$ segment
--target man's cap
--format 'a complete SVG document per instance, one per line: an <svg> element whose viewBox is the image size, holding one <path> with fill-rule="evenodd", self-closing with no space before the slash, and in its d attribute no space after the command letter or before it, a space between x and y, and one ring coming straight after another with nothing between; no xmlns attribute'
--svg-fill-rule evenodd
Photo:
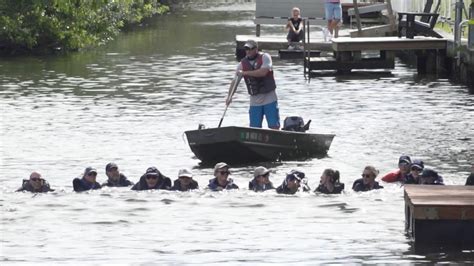
<svg viewBox="0 0 474 266"><path fill-rule="evenodd" d="M151 167L147 168L146 172L146 176L159 176L159 172L157 168L155 167Z"/></svg>
<svg viewBox="0 0 474 266"><path fill-rule="evenodd" d="M254 173L254 177L262 176L267 174L271 171L266 168L262 166L258 166L260 167L255 168Z"/></svg>
<svg viewBox="0 0 474 266"><path fill-rule="evenodd" d="M244 48L254 49L254 48L258 47L258 45L256 41L252 40L247 40L245 44L244 43Z"/></svg>
<svg viewBox="0 0 474 266"><path fill-rule="evenodd" d="M112 170L110 169L116 168L118 169L117 163L116 165L114 162L111 162L107 164L105 170L107 171L105 172Z"/></svg>
<svg viewBox="0 0 474 266"><path fill-rule="evenodd" d="M414 159L411 165L412 170L414 168L421 170L425 169L424 168L424 162L422 160Z"/></svg>
<svg viewBox="0 0 474 266"><path fill-rule="evenodd" d="M191 170L190 170L186 168L182 168L184 169L180 169L178 173L178 177L187 177L192 178L193 174L192 174Z"/></svg>
<svg viewBox="0 0 474 266"><path fill-rule="evenodd" d="M98 173L96 169L92 167L87 167L84 172L84 175L88 175L90 173L96 173L96 174Z"/></svg>
<svg viewBox="0 0 474 266"><path fill-rule="evenodd" d="M421 177L426 178L430 177L434 177L436 178L438 177L438 173L434 170L427 168L425 169L424 169L421 175Z"/></svg>
<svg viewBox="0 0 474 266"><path fill-rule="evenodd" d="M214 168L214 172L215 172L220 169L225 168L229 168L229 166L224 162L220 162L216 164Z"/></svg>
<svg viewBox="0 0 474 266"><path fill-rule="evenodd" d="M287 174L286 178L289 180L295 179L299 181L300 181L305 178L305 176L304 172L303 172L296 170L292 170Z"/></svg>
<svg viewBox="0 0 474 266"><path fill-rule="evenodd" d="M403 155L404 156L400 156L399 160L399 164L411 164L411 158L409 156Z"/></svg>

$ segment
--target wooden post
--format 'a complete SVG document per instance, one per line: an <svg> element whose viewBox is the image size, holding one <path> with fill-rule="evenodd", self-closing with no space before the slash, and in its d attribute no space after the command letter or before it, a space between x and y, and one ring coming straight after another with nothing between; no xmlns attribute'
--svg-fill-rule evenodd
<svg viewBox="0 0 474 266"><path fill-rule="evenodd" d="M387 2L387 8L389 19L390 27L390 31L393 33L395 30L395 16L394 16L392 7L391 0L386 0Z"/></svg>
<svg viewBox="0 0 474 266"><path fill-rule="evenodd" d="M356 22L358 31L358 35L360 38L361 34L361 23L360 14L359 12L357 0L353 0L355 16L356 16Z"/></svg>

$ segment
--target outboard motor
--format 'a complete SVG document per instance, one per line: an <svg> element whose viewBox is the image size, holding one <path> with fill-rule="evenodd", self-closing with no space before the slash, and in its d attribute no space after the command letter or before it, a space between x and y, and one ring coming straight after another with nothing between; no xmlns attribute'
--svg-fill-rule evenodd
<svg viewBox="0 0 474 266"><path fill-rule="evenodd" d="M304 124L304 121L302 117L296 116L285 117L284 123L283 130L289 131L304 132L308 130L311 122L311 120L308 121L308 123Z"/></svg>

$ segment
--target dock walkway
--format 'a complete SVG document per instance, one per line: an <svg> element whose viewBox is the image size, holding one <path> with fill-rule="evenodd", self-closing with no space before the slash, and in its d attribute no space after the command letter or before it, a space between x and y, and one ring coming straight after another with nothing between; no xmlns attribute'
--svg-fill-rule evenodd
<svg viewBox="0 0 474 266"><path fill-rule="evenodd" d="M448 186L426 185L406 185L404 194L405 202L406 229L410 235L414 238L416 245L420 244L425 245L474 247L474 186Z"/></svg>

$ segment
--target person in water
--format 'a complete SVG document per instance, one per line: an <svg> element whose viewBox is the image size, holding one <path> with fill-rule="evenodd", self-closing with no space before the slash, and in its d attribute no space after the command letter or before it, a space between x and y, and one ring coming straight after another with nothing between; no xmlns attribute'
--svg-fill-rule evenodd
<svg viewBox="0 0 474 266"><path fill-rule="evenodd" d="M405 182L410 171L411 162L411 158L409 156L403 155L404 156L400 156L398 163L398 169L391 172L382 177L382 181L389 182L399 182L403 183Z"/></svg>
<svg viewBox="0 0 474 266"><path fill-rule="evenodd" d="M270 170L262 166L260 166L254 169L254 177L249 183L249 190L252 190L256 192L267 191L265 190L275 189L272 183L269 178L270 174Z"/></svg>
<svg viewBox="0 0 474 266"><path fill-rule="evenodd" d="M262 128L263 118L265 116L269 128L276 129L280 129L280 121L278 104L278 100L276 92L276 85L274 77L274 73L272 67L272 57L267 53L259 52L257 43L253 40L248 40L244 45L246 55L237 66L237 75L243 77L247 88L247 91L250 96L250 106L249 111L250 127ZM226 105L229 105L233 98L229 96L226 100Z"/></svg>
<svg viewBox="0 0 474 266"><path fill-rule="evenodd" d="M375 179L377 176L379 172L375 167L371 166L366 166L364 169L362 174L362 178L355 180L353 184L353 190L357 192L374 190L375 189L381 189L384 187L379 185L379 184Z"/></svg>
<svg viewBox="0 0 474 266"><path fill-rule="evenodd" d="M218 191L235 189L239 189L239 188L235 183L234 185L233 179L229 177L230 174L229 167L226 163L222 162L215 164L214 171L214 178L209 180L208 188L213 191Z"/></svg>
<svg viewBox="0 0 474 266"><path fill-rule="evenodd" d="M198 189L198 182L194 180L193 179L193 175L190 169L180 169L178 172L178 179L175 180L173 186L171 190L178 191L186 191L191 190Z"/></svg>
<svg viewBox="0 0 474 266"><path fill-rule="evenodd" d="M419 184L426 185L444 185L443 178L434 170L427 168L425 168L422 173L419 179Z"/></svg>
<svg viewBox="0 0 474 266"><path fill-rule="evenodd" d="M419 184L420 182L420 177L422 172L424 168L424 163L422 160L414 159L410 167L410 172L407 176L407 180L406 178L405 184Z"/></svg>
<svg viewBox="0 0 474 266"><path fill-rule="evenodd" d="M340 182L340 174L338 170L329 169L325 169L322 174L320 178L320 183L319 185L314 192L317 192L327 194L340 194L344 189L344 184Z"/></svg>
<svg viewBox="0 0 474 266"><path fill-rule="evenodd" d="M111 162L106 165L105 170L108 179L104 184L103 182L102 186L117 187L125 187L133 185L133 183L127 179L127 177L120 172L118 167L116 163Z"/></svg>
<svg viewBox="0 0 474 266"><path fill-rule="evenodd" d="M84 172L82 178L75 178L73 181L73 185L74 191L79 192L90 190L100 189L101 185L96 181L97 175L97 171L95 168L91 167L87 167Z"/></svg>
<svg viewBox="0 0 474 266"><path fill-rule="evenodd" d="M140 177L139 182L134 185L131 189L132 190L154 190L152 189L161 190L170 190L171 188L171 179L165 176L155 167L149 167L144 174Z"/></svg>
<svg viewBox="0 0 474 266"><path fill-rule="evenodd" d="M54 191L55 190L51 189L49 184L46 180L42 178L41 174L37 172L32 172L30 175L29 179L24 179L22 183L22 186L17 190L18 192L22 191L26 191L36 193L41 193L45 192Z"/></svg>
<svg viewBox="0 0 474 266"><path fill-rule="evenodd" d="M304 33L303 29L304 25L303 26L303 21L300 15L300 10L298 7L294 7L291 12L291 16L288 20L286 27L288 31L287 37L288 45L288 49L294 49L298 46L294 46L293 43L298 43L304 39Z"/></svg>
<svg viewBox="0 0 474 266"><path fill-rule="evenodd" d="M311 189L306 185L305 175L303 172L296 170L291 170L286 176L283 182L280 186L276 188L276 192L279 194L294 194L298 191L308 192Z"/></svg>

